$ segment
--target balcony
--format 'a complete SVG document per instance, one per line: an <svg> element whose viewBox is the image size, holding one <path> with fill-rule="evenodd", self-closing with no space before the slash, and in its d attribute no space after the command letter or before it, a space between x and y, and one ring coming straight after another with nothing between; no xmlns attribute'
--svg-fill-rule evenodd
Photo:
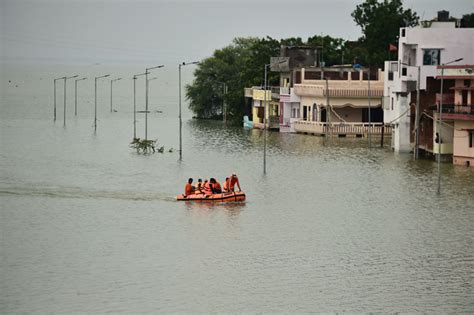
<svg viewBox="0 0 474 315"><path fill-rule="evenodd" d="M345 80L339 81L333 80L328 82L328 93L330 97L351 98L368 98L368 80L360 81L355 81ZM300 96L313 96L326 97L326 82L322 80L307 80L302 84L296 84L294 88L296 94ZM370 81L370 95L375 98L383 96L383 81Z"/></svg>
<svg viewBox="0 0 474 315"><path fill-rule="evenodd" d="M349 136L366 137L370 131L371 135L380 136L383 134L386 136L391 136L392 131L391 126L380 123L374 123L370 124L366 123L335 123L329 124L321 122L307 121L300 120L294 123L294 128L297 133L302 133L320 135L324 135L327 133L331 135L335 135L343 137L345 136Z"/></svg>
<svg viewBox="0 0 474 315"><path fill-rule="evenodd" d="M251 98L253 97L253 89L251 88L244 88L244 97Z"/></svg>
<svg viewBox="0 0 474 315"><path fill-rule="evenodd" d="M442 119L447 120L474 120L474 105L466 104L468 105L447 104L443 104L442 113ZM439 109L436 110L439 111Z"/></svg>

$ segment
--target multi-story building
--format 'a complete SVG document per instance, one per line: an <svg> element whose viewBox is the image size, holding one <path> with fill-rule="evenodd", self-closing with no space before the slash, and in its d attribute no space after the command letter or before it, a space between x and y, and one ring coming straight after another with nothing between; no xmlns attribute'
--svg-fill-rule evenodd
<svg viewBox="0 0 474 315"><path fill-rule="evenodd" d="M325 68L301 69L301 83L295 84L294 92L300 99L300 120L294 123L294 130L299 133L324 134L331 134L341 136L353 135L358 136L365 136L369 134L380 135L384 132L383 123L382 97L383 93L383 72L379 69L375 71L368 71L368 69L355 69L350 65Z"/></svg>
<svg viewBox="0 0 474 315"><path fill-rule="evenodd" d="M267 89L266 94L263 87L256 86L251 88L245 88L245 97L250 99L252 108L251 112L252 116L252 123L253 128L262 129L264 128L264 115L266 115L267 128L272 129L279 129L279 93L272 93L272 89L273 91L280 90L277 88L273 88ZM266 102L267 109L265 113L265 102ZM244 119L244 124L246 124L245 117ZM246 121L249 125L250 121Z"/></svg>
<svg viewBox="0 0 474 315"><path fill-rule="evenodd" d="M445 161L452 160L453 164L460 165L474 166L474 65L448 65L437 67L437 76L434 78L437 82L440 89L441 86L440 81L443 77L443 93L441 98L441 91L439 88L435 93L435 102L421 113L420 134L420 148L427 154L440 158ZM441 108L441 122L439 113Z"/></svg>
<svg viewBox="0 0 474 315"><path fill-rule="evenodd" d="M474 28L457 28L457 22L448 21L449 13L443 11L438 13L438 21L423 21L418 27L400 28L398 48L398 61L385 61L384 94L384 122L393 126L392 133L392 147L397 152L410 152L414 145L415 105L416 99L417 79L420 75L420 113L435 103L435 91L439 91L439 81L434 79L438 66L460 58L464 58L463 63L474 64L474 48L473 44Z"/></svg>
<svg viewBox="0 0 474 315"><path fill-rule="evenodd" d="M280 50L280 57L271 57L271 71L280 73L280 77L279 90L273 89L272 94L279 93L279 128L280 132L294 132L294 122L300 119L300 99L294 92L294 85L301 82L301 70L305 67L316 67L320 64L319 59L319 47L313 46L282 46Z"/></svg>

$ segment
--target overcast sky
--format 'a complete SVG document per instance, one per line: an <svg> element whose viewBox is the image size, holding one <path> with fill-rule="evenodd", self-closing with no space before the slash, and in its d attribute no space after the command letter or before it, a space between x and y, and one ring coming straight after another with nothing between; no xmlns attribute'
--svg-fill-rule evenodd
<svg viewBox="0 0 474 315"><path fill-rule="evenodd" d="M211 55L214 49L228 45L237 36L270 36L277 39L289 37L301 37L305 40L316 34L323 34L355 40L361 35L359 27L355 25L350 14L361 0L252 0L199 0L157 1L73 0L52 1L48 0L0 0L1 22L1 61L70 63L74 64L91 63L128 63L132 64L161 63L167 64L201 59ZM452 16L459 17L466 13L474 12L474 0L404 0L405 7L415 10L421 18L432 19L438 10L449 10Z"/></svg>

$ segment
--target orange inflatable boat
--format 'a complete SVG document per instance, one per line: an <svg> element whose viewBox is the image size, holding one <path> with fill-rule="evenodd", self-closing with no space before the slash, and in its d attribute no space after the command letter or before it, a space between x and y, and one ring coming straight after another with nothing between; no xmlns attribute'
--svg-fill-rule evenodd
<svg viewBox="0 0 474 315"><path fill-rule="evenodd" d="M245 193L241 192L226 192L222 193L209 195L203 194L193 194L186 196L182 194L178 195L177 198L178 201L190 201L213 202L238 202L245 201L246 197Z"/></svg>

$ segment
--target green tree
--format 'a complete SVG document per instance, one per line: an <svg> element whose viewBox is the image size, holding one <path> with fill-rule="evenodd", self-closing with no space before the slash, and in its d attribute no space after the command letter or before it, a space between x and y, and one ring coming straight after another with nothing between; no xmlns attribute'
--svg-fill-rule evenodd
<svg viewBox="0 0 474 315"><path fill-rule="evenodd" d="M228 119L240 122L245 109L244 88L256 85L263 85L264 71L264 65L270 62L270 56L279 56L279 42L269 37L259 38L249 37L251 38L236 38L231 45L215 51L213 55L200 63L194 72L194 82L186 87L186 96L189 101L189 107L195 114L196 118L213 119L218 119L222 118L223 101L226 104ZM278 73L270 73L270 82L278 83ZM227 94L222 93L224 82L228 88Z"/></svg>
<svg viewBox="0 0 474 315"><path fill-rule="evenodd" d="M363 35L360 39L361 43L365 46L365 51L361 57L362 61L373 65L382 66L385 59L387 59L389 44L396 43L400 27L408 27L417 25L419 20L417 14L409 9L404 9L401 0L385 0L381 1L375 0L368 0L358 5L351 15L356 23L361 27Z"/></svg>
<svg viewBox="0 0 474 315"><path fill-rule="evenodd" d="M474 26L474 13L469 13L471 14L466 14L462 16L461 23L461 27L466 28L473 28Z"/></svg>
<svg viewBox="0 0 474 315"><path fill-rule="evenodd" d="M325 66L329 66L338 64L342 64L343 59L346 60L347 53L345 45L345 40L341 38L334 38L330 36L326 35L314 35L316 36L309 37L306 44L312 46L320 46L322 55L319 61L324 61Z"/></svg>

